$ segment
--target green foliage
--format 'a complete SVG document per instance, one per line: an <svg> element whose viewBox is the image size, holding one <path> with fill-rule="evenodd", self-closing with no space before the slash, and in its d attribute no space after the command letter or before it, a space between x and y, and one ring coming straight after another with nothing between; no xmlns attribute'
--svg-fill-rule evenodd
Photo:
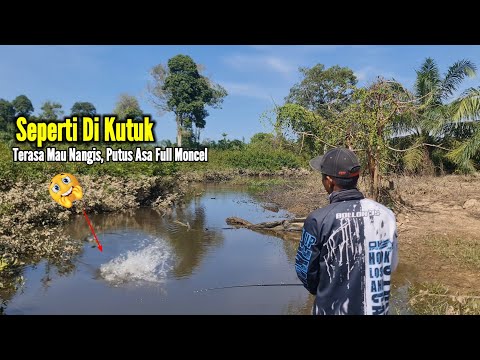
<svg viewBox="0 0 480 360"><path fill-rule="evenodd" d="M447 72L442 76L436 62L428 57L416 73L417 77L414 87L414 91L418 108L416 112L408 117L399 118L395 126L397 134L412 134L404 145L404 150L421 145L421 149L409 150L405 158L406 169L415 172L430 173L433 166L442 169L453 163L463 171L470 171L474 169L468 156L475 154L471 150L473 146L466 147L466 143L462 143L462 148L457 141L465 141L465 135L471 130L471 126L457 123L460 119L466 119L478 114L478 104L475 99L475 91L466 92L460 99L451 102L447 102L466 78L475 76L476 66L468 60L461 60L456 62L448 68ZM420 151L424 154L422 161L418 162ZM454 150L448 152L448 148Z"/></svg>
<svg viewBox="0 0 480 360"><path fill-rule="evenodd" d="M236 150L240 150L244 148L245 146L245 145L241 140L235 139L231 141L229 141L228 146L228 148Z"/></svg>
<svg viewBox="0 0 480 360"><path fill-rule="evenodd" d="M245 147L261 149L268 151L273 147L285 149L294 148L297 144L289 142L283 138L276 138L273 134L269 133L258 133L253 135L248 146L243 140L235 139L231 140L227 139L227 134L225 133L221 135L225 137L217 142L210 139L205 139L199 147L207 147L211 149L217 149L228 150L226 149L239 150L247 148Z"/></svg>
<svg viewBox="0 0 480 360"><path fill-rule="evenodd" d="M232 140L227 139L227 133L222 133L223 139L219 140L217 144L213 141L209 140L204 142L204 146L206 146L213 149L220 149L225 150L229 149L238 150L242 149L245 147L245 143L240 140L236 139Z"/></svg>
<svg viewBox="0 0 480 360"><path fill-rule="evenodd" d="M133 96L126 94L121 94L117 102L114 111L113 109L114 114L118 115L119 119L123 120L129 118L133 120L139 119L143 116L143 112L140 107L138 100Z"/></svg>
<svg viewBox="0 0 480 360"><path fill-rule="evenodd" d="M259 144L266 144L273 145L274 141L274 135L270 133L265 133L262 132L254 134L250 140L250 144L254 145Z"/></svg>
<svg viewBox="0 0 480 360"><path fill-rule="evenodd" d="M286 103L291 103L299 105L304 108L317 114L327 117L333 112L337 112L343 110L350 102L357 83L357 80L352 70L346 67L334 66L327 69L322 64L318 64L311 68L303 67L299 69L303 77L302 82L295 84L290 90L290 94L285 98Z"/></svg>
<svg viewBox="0 0 480 360"><path fill-rule="evenodd" d="M454 120L461 121L459 120L464 120L479 121L478 114L480 114L480 88L477 89L473 88L469 88L452 104L452 108L454 111Z"/></svg>
<svg viewBox="0 0 480 360"><path fill-rule="evenodd" d="M480 88L476 89L470 88L463 93L452 105L453 113L453 120L459 122L450 130L450 134L454 135L454 139L458 140L452 150L448 152L446 157L457 165L460 172L472 172L480 168Z"/></svg>
<svg viewBox="0 0 480 360"><path fill-rule="evenodd" d="M280 107L276 107L276 121L275 126L276 132L281 132L286 139L297 140L301 143L301 148L306 149L309 154L319 153L323 150L325 144L329 143L334 144L340 142L340 132L336 131L337 126L333 123L339 118L335 117L331 119L331 126L328 126L328 122L322 117L296 104L290 104L288 103Z"/></svg>
<svg viewBox="0 0 480 360"><path fill-rule="evenodd" d="M86 116L93 117L96 113L96 109L94 105L92 103L88 102L75 102L72 107L71 110L71 115L81 117Z"/></svg>
<svg viewBox="0 0 480 360"><path fill-rule="evenodd" d="M281 178L269 178L265 179L259 178L251 178L247 179L242 179L242 184L247 186L247 189L251 192L262 192L266 190L267 188L275 186L281 186L286 184L289 182L285 179Z"/></svg>
<svg viewBox="0 0 480 360"><path fill-rule="evenodd" d="M41 111L40 117L42 120L49 121L57 121L63 116L62 105L56 102L46 101L42 106L41 108L42 112Z"/></svg>
<svg viewBox="0 0 480 360"><path fill-rule="evenodd" d="M15 114L15 110L12 104L6 100L4 99L0 99L0 131L4 131L8 129L7 128L8 124L12 124L14 122Z"/></svg>
<svg viewBox="0 0 480 360"><path fill-rule="evenodd" d="M178 146L182 146L182 138L186 135L192 138L194 135L193 127L199 129L203 129L206 123L205 118L209 115L206 106L217 108L221 106L223 99L227 94L226 90L219 85L212 83L210 79L200 74L199 67L190 56L184 55L177 55L168 60L167 66L160 64L156 66L150 71L153 79L148 88L153 104L161 111L174 112L176 116L177 126L177 142ZM194 142L198 140L198 136L195 136Z"/></svg>
<svg viewBox="0 0 480 360"><path fill-rule="evenodd" d="M478 161L478 157L480 150L480 127L477 127L476 132L472 136L472 137L460 143L457 147L452 150L447 154L447 158L452 161L457 165L460 172L468 173L473 172L479 168L480 164Z"/></svg>
<svg viewBox="0 0 480 360"><path fill-rule="evenodd" d="M356 88L357 80L351 69L337 66L326 68L320 63L311 68L300 68L303 79L292 87L284 105L274 108L274 133L258 133L252 137L249 144L237 139L228 139L227 133L217 142L205 138L200 145L200 130L204 128L208 114L207 107L219 108L227 92L202 74L202 67L189 56L178 55L171 58L166 65L157 65L151 70L152 80L148 89L154 104L158 110L175 112L177 124L177 145L167 140L160 143L164 146L181 146L194 148L209 147L209 163L108 163L90 166L78 163L61 164L57 163L15 164L11 162L11 147L15 116L25 115L32 119L33 105L25 95L20 95L11 102L0 98L0 141L4 141L0 147L0 187L5 187L17 178L32 178L61 171L89 174L97 173L124 176L173 174L184 171L215 169L279 170L283 167L295 168L307 165L306 159L324 152L333 146L343 146L355 150L361 161L365 172L370 177L374 192L378 190L382 176L401 169L411 172L420 172L432 168L470 172L480 168L480 89L468 89L456 100L447 103L464 79L474 75L477 67L468 60L461 60L451 65L443 76L434 60L428 57L417 72L413 95L395 81L379 80L365 88ZM126 94L121 94L114 111L121 119L130 118L137 119L144 115L136 98ZM42 107L41 119L58 120L62 113L60 104L48 101ZM90 102L76 102L71 109L72 115L84 116L95 115L96 108ZM122 148L128 148L129 144L122 144ZM86 144L77 147L90 148Z"/></svg>
<svg viewBox="0 0 480 360"><path fill-rule="evenodd" d="M11 149L6 142L0 141L0 191L4 189L9 188L15 180L16 176L13 166L14 164L12 160L12 156Z"/></svg>
<svg viewBox="0 0 480 360"><path fill-rule="evenodd" d="M424 149L423 147L415 147L417 148L412 148L404 153L403 160L404 166L407 171L411 172L415 172L420 169L421 169L425 158L425 154Z"/></svg>
<svg viewBox="0 0 480 360"><path fill-rule="evenodd" d="M304 165L299 157L286 150L278 149L270 149L270 151L265 151L265 149L250 146L243 150L234 150L226 151L222 154L223 158L223 162L226 167L242 169L263 170L279 170L283 168L298 168Z"/></svg>
<svg viewBox="0 0 480 360"><path fill-rule="evenodd" d="M379 195L381 177L392 169L389 163L391 156L389 142L394 132L394 125L398 118L411 115L415 110L415 104L412 100L413 96L397 82L380 79L367 88L357 89L352 95L350 104L338 114L333 113L327 118L323 117L296 104L287 104L276 108L276 129L281 131L286 137L289 133L296 136L301 148L305 147L310 155L322 153L331 147L341 146L356 150L366 172L371 180L370 194L375 198Z"/></svg>
<svg viewBox="0 0 480 360"><path fill-rule="evenodd" d="M12 102L12 104L14 108L16 117L21 116L23 116L28 117L34 110L34 108L30 100L27 96L23 95L18 95Z"/></svg>
<svg viewBox="0 0 480 360"><path fill-rule="evenodd" d="M110 175L125 178L135 178L139 176L151 176L172 175L190 171L195 172L199 171L236 169L260 171L273 171L285 168L296 168L308 166L304 159L287 150L245 145L241 149L231 148L226 150L216 149L209 149L208 162L202 163L160 162L106 162L99 164L88 165L82 162L65 162L13 163L11 146L4 142L0 142L0 191L8 189L19 179L30 181L47 181L54 175L61 172L70 172L74 174L93 175ZM136 145L129 143L111 146L115 149L120 148L125 150L134 149ZM91 145L85 144L77 144L76 148L80 150L85 149L91 149ZM57 149L67 149L69 144L54 144ZM97 144L96 148L105 151L103 146ZM151 144L144 148L153 148Z"/></svg>
<svg viewBox="0 0 480 360"><path fill-rule="evenodd" d="M169 139L165 139L160 141L159 142L159 146L164 147L164 148L167 147L173 147L174 144Z"/></svg>

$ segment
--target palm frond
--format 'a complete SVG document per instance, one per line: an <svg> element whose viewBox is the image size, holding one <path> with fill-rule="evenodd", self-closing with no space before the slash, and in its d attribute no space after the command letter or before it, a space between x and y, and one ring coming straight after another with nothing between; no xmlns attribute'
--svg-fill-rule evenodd
<svg viewBox="0 0 480 360"><path fill-rule="evenodd" d="M406 114L408 115L396 116L391 126L393 136L397 136L402 137L411 134L413 129L418 121L418 119L414 116L410 114Z"/></svg>
<svg viewBox="0 0 480 360"><path fill-rule="evenodd" d="M406 170L411 171L413 172L418 170L422 167L424 160L424 152L422 147L418 147L409 150L404 153L403 158L403 162Z"/></svg>
<svg viewBox="0 0 480 360"><path fill-rule="evenodd" d="M468 139L463 142L457 147L451 151L447 154L447 158L454 162L460 169L466 172L470 172L475 170L475 166L480 164L473 164L473 158L480 153L480 128L477 128L474 134Z"/></svg>
<svg viewBox="0 0 480 360"><path fill-rule="evenodd" d="M470 88L465 91L462 94L456 101L452 103L451 107L453 115L453 120L457 121L466 120L480 120L480 88Z"/></svg>
<svg viewBox="0 0 480 360"><path fill-rule="evenodd" d="M452 122L452 113L451 109L447 106L438 106L431 109L425 115L423 123L422 121L422 126L426 133L435 138L442 138L445 134L445 130L447 125Z"/></svg>
<svg viewBox="0 0 480 360"><path fill-rule="evenodd" d="M453 95L457 88L466 77L474 77L476 74L476 65L472 62L468 60L464 59L454 63L452 66L450 66L446 74L442 83L441 92L441 98L444 100Z"/></svg>
<svg viewBox="0 0 480 360"><path fill-rule="evenodd" d="M390 79L392 80L386 80L388 86L387 88L393 93L405 100L409 100L413 99L414 95L398 81L394 78Z"/></svg>
<svg viewBox="0 0 480 360"><path fill-rule="evenodd" d="M441 89L442 83L439 70L437 65L432 58L427 58L422 65L420 69L416 71L417 76L416 81L414 86L415 90L415 95L419 100L421 104L432 103L436 102L440 93Z"/></svg>

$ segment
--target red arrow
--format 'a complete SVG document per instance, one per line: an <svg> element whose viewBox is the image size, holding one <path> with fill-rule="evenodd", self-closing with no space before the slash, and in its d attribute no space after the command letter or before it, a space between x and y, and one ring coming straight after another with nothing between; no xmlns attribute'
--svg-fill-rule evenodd
<svg viewBox="0 0 480 360"><path fill-rule="evenodd" d="M99 251L103 252L103 250L102 246L99 241L94 230L88 217L85 211L85 208L83 208L83 213L85 217L91 231L97 244Z"/></svg>

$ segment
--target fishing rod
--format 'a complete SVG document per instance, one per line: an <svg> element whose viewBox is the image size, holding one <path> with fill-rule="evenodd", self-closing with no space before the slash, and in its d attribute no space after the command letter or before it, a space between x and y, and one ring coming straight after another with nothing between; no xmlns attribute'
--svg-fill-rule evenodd
<svg viewBox="0 0 480 360"><path fill-rule="evenodd" d="M194 291L195 293L204 292L212 290L216 290L227 289L235 288L256 287L265 287L286 286L303 286L303 284L301 283L274 283L272 284L255 284L239 285L220 287L216 287L203 289Z"/></svg>

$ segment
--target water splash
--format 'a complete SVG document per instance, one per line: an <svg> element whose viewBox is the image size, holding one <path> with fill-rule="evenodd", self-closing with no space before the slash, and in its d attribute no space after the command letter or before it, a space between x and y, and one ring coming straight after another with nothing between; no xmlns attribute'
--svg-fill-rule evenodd
<svg viewBox="0 0 480 360"><path fill-rule="evenodd" d="M170 270L173 268L172 251L164 242L160 242L157 238L157 241L135 251L129 251L125 253L105 264L101 265L100 270L101 276L107 281L115 285L132 282L164 283Z"/></svg>

